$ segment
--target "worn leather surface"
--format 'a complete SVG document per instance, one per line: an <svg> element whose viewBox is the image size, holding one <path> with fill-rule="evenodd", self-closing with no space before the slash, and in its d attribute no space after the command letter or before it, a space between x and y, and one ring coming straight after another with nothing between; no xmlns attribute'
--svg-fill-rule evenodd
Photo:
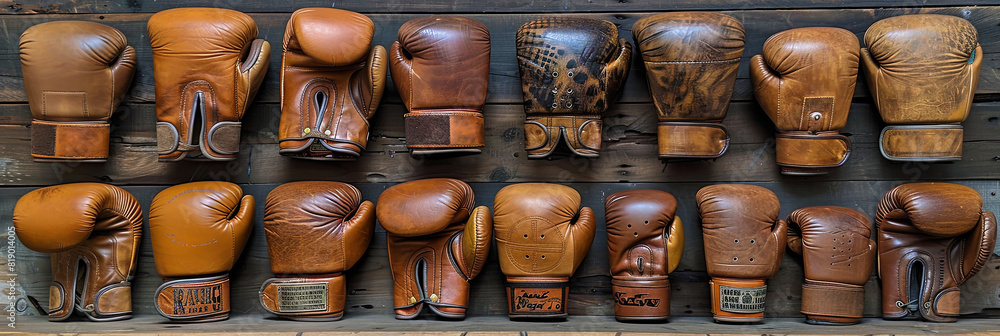
<svg viewBox="0 0 1000 336"><path fill-rule="evenodd" d="M30 27L20 36L19 49L25 91L33 118L32 125L32 158L38 161L67 160L91 162L104 162L108 156L110 132L109 119L124 97L130 86L136 65L136 54L122 33L116 29L99 23L82 21L51 21Z"/></svg>
<svg viewBox="0 0 1000 336"><path fill-rule="evenodd" d="M876 258L876 242L873 238L870 221L862 213L848 208L832 206L816 206L797 209L787 217L788 228L787 243L788 248L803 258L805 278L802 288L801 312L805 315L808 323L817 324L857 324L862 316L864 304L864 286L869 279Z"/></svg>
<svg viewBox="0 0 1000 336"><path fill-rule="evenodd" d="M401 97L409 112L404 116L407 148L414 154L463 153L479 153L484 146L484 117L482 113L487 93L490 56L490 35L486 26L472 19L443 15L433 15L413 19L403 24L398 30L398 41L391 46L390 57L392 76Z"/></svg>
<svg viewBox="0 0 1000 336"><path fill-rule="evenodd" d="M618 321L641 320L666 320L670 314L670 285L668 276L679 264L684 247L684 234L682 220L676 216L677 202L673 195L664 191L647 189L636 189L619 192L608 196L605 201L605 213L607 225L607 235L613 298L615 302L615 314Z"/></svg>
<svg viewBox="0 0 1000 336"><path fill-rule="evenodd" d="M864 37L866 47L861 53L866 80L882 119L888 124L914 124L927 126L919 137L908 134L888 135L893 141L886 141L886 130L884 130L880 146L886 159L904 161L952 161L961 159L961 135L946 127L961 123L967 118L973 99L984 54L978 40L976 28L965 19L954 16L930 14L896 16L878 21L868 28ZM938 131L934 131L935 126L946 126ZM940 146L936 143L948 143L952 146Z"/></svg>
<svg viewBox="0 0 1000 336"><path fill-rule="evenodd" d="M367 249L374 231L375 217L375 206L369 201L363 201L360 191L350 184L327 181L301 181L282 184L268 194L265 204L264 225L271 268L276 277L265 281L260 290L260 302L266 310L283 317L298 320L326 321L340 319L343 315L346 293L345 272L359 260Z"/></svg>
<svg viewBox="0 0 1000 336"><path fill-rule="evenodd" d="M557 184L541 183L520 183L506 186L496 194L494 206L497 249L501 269L507 279L509 317L514 318L555 318L566 317L566 294L568 290L568 281L588 252L595 234L595 215L590 207L582 207L579 193L571 187Z"/></svg>
<svg viewBox="0 0 1000 336"><path fill-rule="evenodd" d="M149 214L149 229L157 273L164 278L165 283L157 290L156 306L160 314L177 322L199 322L226 319L229 313L229 284L228 273L240 255L251 232L255 208L253 195L244 195L240 187L230 182L205 181L181 184L164 189L154 197Z"/></svg>
<svg viewBox="0 0 1000 336"><path fill-rule="evenodd" d="M600 117L617 98L626 79L631 62L632 46L627 40L618 37L618 28L609 21L583 18L553 17L533 20L521 26L516 36L517 56L527 117L525 125L526 140L525 147L529 158L543 158L550 155L561 138L565 140L570 150L577 155L588 157L599 157L601 133Z"/></svg>
<svg viewBox="0 0 1000 336"><path fill-rule="evenodd" d="M41 188L27 193L18 200L13 211L13 225L17 237L26 247L39 252L50 253L53 280L50 288L48 317L50 321L60 321L69 318L74 309L93 321L109 321L132 318L131 281L135 272L142 231L142 211L139 203L130 193L118 187L99 183L74 183Z"/></svg>
<svg viewBox="0 0 1000 336"><path fill-rule="evenodd" d="M658 132L659 158L714 158L722 155L728 147L729 137L721 123L727 112L744 46L744 28L740 21L725 14L710 12L673 12L654 15L636 21L632 28L633 36L645 66L650 92L657 110L659 123Z"/></svg>
<svg viewBox="0 0 1000 336"><path fill-rule="evenodd" d="M394 284L394 305L397 319L415 319L426 304L432 312L444 318L463 319L468 306L470 290L469 282L481 272L488 256L493 234L493 220L487 207L481 206L473 208L475 203L473 191L469 185L457 179L436 178L419 180L398 184L387 189L380 195L376 212L379 222L386 230L389 258Z"/></svg>
<svg viewBox="0 0 1000 336"><path fill-rule="evenodd" d="M777 164L782 167L783 173L800 175L825 173L825 168L838 167L845 162L850 152L850 141L838 133L846 124L857 79L859 59L859 43L857 37L848 30L831 27L808 27L785 30L772 36L764 43L763 55L755 55L751 60L751 75L755 96L763 110L774 123L779 133L777 143Z"/></svg>
<svg viewBox="0 0 1000 336"><path fill-rule="evenodd" d="M281 117L279 129L279 153L290 157L324 160L355 160L366 146L369 135L369 119L374 115L382 97L387 69L385 49L380 45L372 46L375 25L367 16L350 11L331 8L303 8L294 12L288 22L283 40L283 53L281 74Z"/></svg>
<svg viewBox="0 0 1000 336"><path fill-rule="evenodd" d="M749 289L766 287L764 280L770 278L777 272L784 252L787 235L787 223L777 217L781 208L778 199L774 193L764 187L742 184L719 184L704 187L697 192L696 199L702 222L707 273L712 279L713 312L716 321L735 322L760 322L763 317L764 292L754 295L755 307L744 312L727 311L724 300L720 295L720 286L730 286Z"/></svg>
<svg viewBox="0 0 1000 336"><path fill-rule="evenodd" d="M992 212L983 210L981 197L977 191L965 186L949 183L911 183L901 185L889 191L883 198L877 208L875 220L878 231L878 269L882 284L882 310L884 319L922 319L934 322L953 322L957 320L959 309L960 285L977 273L992 253L996 239L996 219Z"/></svg>
<svg viewBox="0 0 1000 336"><path fill-rule="evenodd" d="M255 95L269 65L270 47L267 41L257 38L258 30L252 18L238 11L216 8L191 8L166 9L151 16L147 24L153 59L157 114L157 150L160 161L177 161L185 158L215 160L235 160L239 149L240 120Z"/></svg>

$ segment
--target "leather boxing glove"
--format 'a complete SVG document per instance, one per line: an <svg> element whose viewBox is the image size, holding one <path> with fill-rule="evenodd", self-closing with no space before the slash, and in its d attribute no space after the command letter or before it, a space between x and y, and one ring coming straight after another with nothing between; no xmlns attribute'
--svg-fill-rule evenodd
<svg viewBox="0 0 1000 336"><path fill-rule="evenodd" d="M878 230L878 265L882 286L882 304L883 318L889 320L922 318L934 322L955 322L960 312L960 285L977 273L992 253L996 239L996 220L993 213L982 209L982 200L978 192L968 187L950 183L912 183L901 185L888 192L878 206L875 219Z"/></svg>
<svg viewBox="0 0 1000 336"><path fill-rule="evenodd" d="M80 21L53 21L32 26L21 35L19 47L24 85L33 119L31 125L31 155L35 161L66 160L76 160L80 162L105 162L109 154L110 125L109 118L123 99L130 86L136 65L136 54L134 49L128 45L124 35L116 29L99 23Z"/></svg>
<svg viewBox="0 0 1000 336"><path fill-rule="evenodd" d="M502 272L506 277L506 287L508 302L508 314L511 319L532 318L564 318L568 316L566 306L568 295L569 279L583 260L590 248L595 234L595 215L590 207L582 207L579 193L571 187L556 184L540 183L520 183L504 187L496 194L494 207L497 248Z"/></svg>
<svg viewBox="0 0 1000 336"><path fill-rule="evenodd" d="M767 288L765 281L777 272L784 252L787 235L787 223L779 218L780 204L775 194L766 188L752 185L734 184L709 185L697 191L696 198L702 221L707 272L710 278L712 309L716 322L762 322Z"/></svg>
<svg viewBox="0 0 1000 336"><path fill-rule="evenodd" d="M776 137L776 159L783 175L814 175L827 173L827 169L842 165L849 156L851 144L848 138L838 133L846 124L858 73L859 44L856 36L848 30L830 27L809 27L792 29L780 32L767 39L763 47L763 55L755 55L751 60L750 73L756 99L778 130Z"/></svg>
<svg viewBox="0 0 1000 336"><path fill-rule="evenodd" d="M406 143L412 154L429 154L463 152L479 153L484 146L484 118L482 112L487 93L490 56L490 36L486 27L479 22L471 19L450 16L435 15L413 19L403 24L398 31L398 41L391 46L391 71L398 91L409 112L404 117L405 121Z"/></svg>
<svg viewBox="0 0 1000 336"><path fill-rule="evenodd" d="M896 161L960 161L962 154L963 129L960 123L967 118L972 104L984 55L978 42L976 28L966 20L955 16L927 14L897 16L875 22L866 32L864 38L867 48L861 51L865 77L879 113L888 126L883 129L880 138L880 149L885 158Z"/></svg>
<svg viewBox="0 0 1000 336"><path fill-rule="evenodd" d="M657 127L659 155L660 159L685 158L715 158L720 156L728 149L729 137L726 127L720 123L727 113L744 47L744 28L740 21L725 14L710 12L670 12L639 19L633 26L633 38L645 64L649 89L655 105L659 122Z"/></svg>
<svg viewBox="0 0 1000 336"><path fill-rule="evenodd" d="M158 313L176 322L204 322L228 319L230 309L230 283L228 274L243 250L253 226L254 209L254 198L249 195L244 196L240 187L229 182L193 182L170 187L157 194L152 202L149 218L149 227L156 270L165 281L155 292L155 307Z"/></svg>
<svg viewBox="0 0 1000 336"><path fill-rule="evenodd" d="M38 252L50 253L53 280L49 292L49 321L60 321L69 318L75 308L92 321L110 321L132 318L131 281L135 273L142 228L142 211L138 202L130 193L118 187L97 183L75 183L42 188L27 193L18 200L13 212L13 223L17 238L27 247Z"/></svg>
<svg viewBox="0 0 1000 336"><path fill-rule="evenodd" d="M868 218L856 210L833 206L803 207L792 212L787 219L788 227L787 243L790 250L803 257L805 277L802 287L801 311L806 317L807 323L841 325L858 323L863 314L865 286L869 279L876 255L876 245Z"/></svg>
<svg viewBox="0 0 1000 336"><path fill-rule="evenodd" d="M367 143L369 132L369 119L374 115L382 96L385 85L386 65L385 49L378 45L371 47L375 26L368 17L351 11L329 8L304 8L293 12L284 34L281 85L281 115L279 131L279 153L292 157L325 160L353 160L360 156Z"/></svg>
<svg viewBox="0 0 1000 336"><path fill-rule="evenodd" d="M602 115L618 97L627 77L632 55L632 46L627 40L618 37L618 28L609 21L595 19L555 17L533 20L521 26L517 32L516 40L519 69L527 118L525 122L526 151L529 158L544 158L550 155L562 137L573 154L586 157L598 157L602 138Z"/></svg>
<svg viewBox="0 0 1000 336"><path fill-rule="evenodd" d="M235 160L239 149L241 124L240 120L255 95L269 65L270 45L262 39L257 39L257 26L252 18L238 11L215 8L173 8L156 13L146 22L153 55L157 118L157 150L160 161L177 161L182 159Z"/></svg>
<svg viewBox="0 0 1000 336"><path fill-rule="evenodd" d="M362 201L362 195L358 189L346 183L323 181L303 181L283 184L273 189L267 196L265 208L264 224L271 267L276 277L267 280L263 283L259 292L261 303L265 310L289 319L307 321L331 321L342 319L347 294L345 274L363 255L368 248L374 229L374 205L369 201Z"/></svg>
<svg viewBox="0 0 1000 336"><path fill-rule="evenodd" d="M640 189L619 192L611 195L605 201L610 269L612 276L612 292L614 297L616 319L620 321L643 320L667 320L670 312L670 284L668 276L679 264L684 247L683 225L679 217L675 216L677 202L672 194L658 190Z"/></svg>
<svg viewBox="0 0 1000 336"><path fill-rule="evenodd" d="M474 208L474 194L470 186L460 180L439 178L413 181L399 184L388 188L380 195L376 212L379 222L386 230L388 250L394 285L394 304L397 319L413 319L422 311L425 304L439 317L464 319L468 305L471 281L482 271L488 255L492 238L493 223L489 209L484 206Z"/></svg>

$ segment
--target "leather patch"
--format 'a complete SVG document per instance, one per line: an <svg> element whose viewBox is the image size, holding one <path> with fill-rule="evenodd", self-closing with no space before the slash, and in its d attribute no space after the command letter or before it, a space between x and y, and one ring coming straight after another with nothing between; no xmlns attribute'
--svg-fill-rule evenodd
<svg viewBox="0 0 1000 336"><path fill-rule="evenodd" d="M900 161L952 161L961 160L962 154L962 143L964 135L964 131L961 125L907 125L905 126L889 126L884 128L880 137L880 148L884 157L889 160Z"/></svg>
<svg viewBox="0 0 1000 336"><path fill-rule="evenodd" d="M634 278L630 280L616 278L612 278L612 292L615 303L615 314L617 319L633 320L666 319L670 313L669 301L670 295L670 283L666 276L661 277L649 277L650 281L642 278Z"/></svg>
<svg viewBox="0 0 1000 336"><path fill-rule="evenodd" d="M723 125L711 123L678 123L660 122L657 128L659 158L715 158L720 156L727 150L730 140L727 130Z"/></svg>
<svg viewBox="0 0 1000 336"><path fill-rule="evenodd" d="M230 300L229 296L230 284L228 275L208 278L184 279L166 282L157 289L156 309L161 315L170 319L182 320L189 319L210 319L214 316L228 316L230 309Z"/></svg>
<svg viewBox="0 0 1000 336"><path fill-rule="evenodd" d="M66 118L93 117L104 117L102 116L90 116L87 107L87 103L86 92L78 91L42 91L42 115L48 118Z"/></svg>
<svg viewBox="0 0 1000 336"><path fill-rule="evenodd" d="M719 291L720 310L725 312L745 314L758 313L763 313L765 308L766 288L766 286L746 288L742 287L720 286Z"/></svg>
<svg viewBox="0 0 1000 336"><path fill-rule="evenodd" d="M131 313L131 286L119 286L108 289L99 294L96 299L96 309L95 314L97 315Z"/></svg>
<svg viewBox="0 0 1000 336"><path fill-rule="evenodd" d="M802 120L800 124L799 130L805 131L816 132L827 130L831 128L834 110L834 97L805 97L803 101Z"/></svg>
<svg viewBox="0 0 1000 336"><path fill-rule="evenodd" d="M510 317L528 317L532 316L543 317L549 317L566 316L566 310L565 306L568 293L568 282L563 281L559 282L508 282L507 287L509 313Z"/></svg>

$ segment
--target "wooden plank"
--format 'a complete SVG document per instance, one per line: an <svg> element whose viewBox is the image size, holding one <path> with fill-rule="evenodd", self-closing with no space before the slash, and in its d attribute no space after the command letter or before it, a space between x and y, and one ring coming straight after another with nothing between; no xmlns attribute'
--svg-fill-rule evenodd
<svg viewBox="0 0 1000 336"><path fill-rule="evenodd" d="M788 0L770 0L749 2L737 0L683 0L673 1L667 6L657 1L643 0L622 1L618 0L575 0L559 2L544 2L520 0L509 0L488 2L461 2L445 0L431 0L418 3L406 3L397 1L379 2L352 0L335 2L310 0L291 3L280 3L258 0L226 1L191 0L174 0L169 3L150 1L105 0L81 2L69 0L40 0L31 2L11 1L0 8L0 14L64 14L117 13L148 13L176 7L193 7L204 6L229 8L250 13L263 12L290 12L303 7L333 7L369 13L478 13L484 12L507 13L540 12L613 12L678 10L723 10L742 9L749 10L795 8L821 8L922 7L981 5L988 3L964 0L945 0L925 1L911 0L899 1L871 0L846 2L834 0L792 1Z"/></svg>
<svg viewBox="0 0 1000 336"><path fill-rule="evenodd" d="M836 26L846 28L861 37L869 25L880 19L897 15L917 13L935 13L960 16L969 20L977 27L985 58L977 90L980 100L1000 94L1000 73L988 69L1000 68L1000 59L994 55L1000 48L1000 7L992 6L970 7L849 9L765 10L726 11L742 21L747 31L746 49L739 71L733 99L739 101L749 101L753 99L748 63L751 56L761 53L764 40L774 33L791 28L811 26ZM0 34L0 103L22 103L26 101L21 76L17 47L20 33L32 25L48 21L69 19L98 21L121 29L138 53L138 71L127 100L133 102L154 102L153 66L145 23L151 13L135 14L94 14L3 16L3 34ZM491 30L492 46L488 102L518 104L523 101L515 55L515 32L520 25L530 20L552 14L462 14L484 23ZM271 64L256 101L260 103L278 103L281 53L281 41L289 13L260 13L252 15L259 28L260 36L272 44ZM389 47L396 38L397 29L406 21L425 14L370 14L376 25L375 43ZM635 56L634 63L623 91L621 102L650 102L644 71L638 64L639 56ZM609 20L619 26L621 36L631 41L631 26L637 19L653 14L642 12L631 13L570 14L579 17L589 17ZM389 79L384 101L389 103L400 102L395 87ZM867 98L868 92L864 80L860 80L854 96Z"/></svg>
<svg viewBox="0 0 1000 336"><path fill-rule="evenodd" d="M685 224L685 250L679 266L671 276L673 289L671 303L672 316L711 316L699 218L694 199L695 192L708 183L567 183L581 193L583 205L591 207L598 213L597 234L589 252L571 280L568 308L571 315L613 316L605 226L603 218L603 199L612 193L628 189L649 188L672 192L679 202L678 215ZM840 182L823 181L812 183L754 183L772 189L783 203L780 214L783 218L796 208L818 205L833 205L854 208L873 219L876 205L886 191L906 181L862 181ZM348 274L347 315L392 315L392 283L383 228L377 225L375 237L365 255ZM263 229L264 199L275 184L242 185L245 192L258 199L255 226L246 249L231 273L234 315L267 314L259 305L257 297L260 284L271 276ZM789 253L784 256L778 274L768 282L767 317L801 317L798 312L801 293L802 263ZM995 252L981 272L963 287L962 313L995 316L1000 300L995 294L1000 287L1000 259ZM474 294L470 299L469 314L503 316L507 310L503 278L494 246L483 273L472 282ZM16 250L16 274L23 291L18 298L28 295L38 299L45 308L51 275L48 256L30 250L19 244ZM146 233L141 244L139 266L133 286L133 310L140 315L156 315L152 302L153 292L162 282L155 269L149 238ZM992 210L1000 210L1000 181L958 181L979 191L984 198L984 208ZM10 226L10 210L19 197L33 188L0 188L0 210L0 227ZM880 317L879 287L874 274L866 287L866 294L865 317ZM478 197L476 203L492 207L494 195L505 183L472 183ZM163 187L129 186L125 189L134 194L145 209ZM385 183L358 183L365 199L375 202L382 191L392 185ZM26 304L20 313L32 314L32 309Z"/></svg>

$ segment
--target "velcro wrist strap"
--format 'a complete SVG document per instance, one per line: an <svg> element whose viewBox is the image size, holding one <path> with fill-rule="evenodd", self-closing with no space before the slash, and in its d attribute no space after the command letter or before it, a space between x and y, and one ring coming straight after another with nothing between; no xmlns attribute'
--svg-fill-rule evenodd
<svg viewBox="0 0 1000 336"><path fill-rule="evenodd" d="M405 129L407 148L430 149L480 148L484 146L484 118L481 110L416 110L404 115Z"/></svg>
<svg viewBox="0 0 1000 336"><path fill-rule="evenodd" d="M87 160L102 161L106 160L109 154L110 124L104 121L92 122L53 122L38 120L33 120L31 126L31 135L32 155L34 159L55 160Z"/></svg>
<svg viewBox="0 0 1000 336"><path fill-rule="evenodd" d="M260 301L265 310L277 315L298 320L337 320L342 317L346 298L346 284L344 275L309 278L272 278L265 281L259 290Z"/></svg>
<svg viewBox="0 0 1000 336"><path fill-rule="evenodd" d="M218 276L201 278L190 278L168 281L162 284L156 291L156 310L163 316L179 322L200 322L227 319L230 311L230 282L227 274Z"/></svg>
<svg viewBox="0 0 1000 336"><path fill-rule="evenodd" d="M781 132L776 135L776 160L779 165L785 167L808 168L829 168L841 166L847 159L850 153L851 143L848 138L836 132L822 132L815 134L808 132Z"/></svg>
<svg viewBox="0 0 1000 336"><path fill-rule="evenodd" d="M549 318L566 317L566 301L568 294L569 277L507 277L506 287L508 300L509 318Z"/></svg>
<svg viewBox="0 0 1000 336"><path fill-rule="evenodd" d="M638 278L612 277L612 291L615 302L615 313L617 320L664 320L670 315L670 281L665 275L660 277Z"/></svg>
<svg viewBox="0 0 1000 336"><path fill-rule="evenodd" d="M543 158L552 153L559 142L560 138L564 138L565 143L574 154L586 157L598 157L602 138L602 120L596 116L589 117L577 116L552 116L550 117L528 117L525 122L525 146L529 158Z"/></svg>
<svg viewBox="0 0 1000 336"><path fill-rule="evenodd" d="M209 149L215 154L219 154L224 156L235 155L239 150L241 125L240 121L228 121L224 122L217 122L208 130L207 139ZM203 153L211 158L210 153Z"/></svg>
<svg viewBox="0 0 1000 336"><path fill-rule="evenodd" d="M808 316L854 318L861 319L864 305L864 286L839 283L820 284L816 283L811 283L807 280L802 286L801 312Z"/></svg>
<svg viewBox="0 0 1000 336"><path fill-rule="evenodd" d="M740 279L715 277L710 280L712 307L715 320L727 322L758 322L763 320L767 287L764 280L758 279Z"/></svg>
<svg viewBox="0 0 1000 336"><path fill-rule="evenodd" d="M131 295L131 284L128 282L118 282L109 285L99 290L95 296L92 310L87 313L89 319L96 321L110 321L130 318L132 314Z"/></svg>
<svg viewBox="0 0 1000 336"><path fill-rule="evenodd" d="M715 123L673 122L660 122L657 127L658 139L659 157L664 159L673 158L715 158L720 156L727 150L730 139L726 127L721 124Z"/></svg>
<svg viewBox="0 0 1000 336"><path fill-rule="evenodd" d="M887 159L895 161L952 161L961 160L962 152L962 144L964 131L961 125L955 124L945 125L921 125L887 126L882 131L879 142L882 155Z"/></svg>

